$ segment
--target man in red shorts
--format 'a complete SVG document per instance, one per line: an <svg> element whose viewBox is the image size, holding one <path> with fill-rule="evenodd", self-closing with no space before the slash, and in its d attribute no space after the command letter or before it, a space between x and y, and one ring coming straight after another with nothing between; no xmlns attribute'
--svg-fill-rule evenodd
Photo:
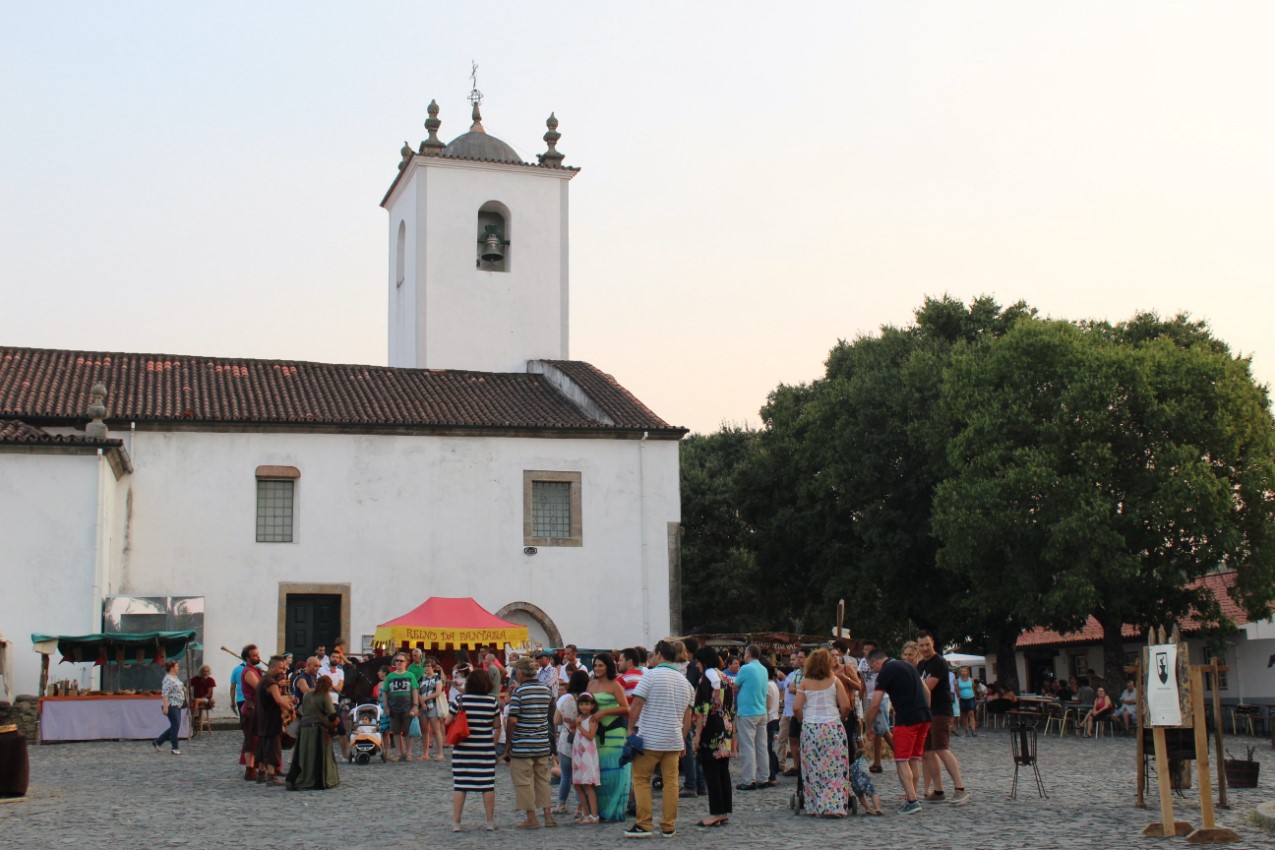
<svg viewBox="0 0 1275 850"><path fill-rule="evenodd" d="M921 780L922 760L932 717L929 692L923 683L916 668L906 662L889 659L884 651L877 649L868 654L869 668L877 674L876 685L865 721L867 727L872 729L884 694L888 694L895 711L895 724L893 732L895 765L905 796L905 802L898 810L900 814L912 814L922 811L916 789Z"/></svg>

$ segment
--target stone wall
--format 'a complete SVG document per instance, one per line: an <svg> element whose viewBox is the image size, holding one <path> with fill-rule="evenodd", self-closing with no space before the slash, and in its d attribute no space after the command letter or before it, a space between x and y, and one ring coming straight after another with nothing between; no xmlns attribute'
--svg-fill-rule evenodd
<svg viewBox="0 0 1275 850"><path fill-rule="evenodd" d="M32 695L19 695L12 704L0 700L0 726L13 724L17 726L19 731L33 744L37 739L37 724L38 698Z"/></svg>

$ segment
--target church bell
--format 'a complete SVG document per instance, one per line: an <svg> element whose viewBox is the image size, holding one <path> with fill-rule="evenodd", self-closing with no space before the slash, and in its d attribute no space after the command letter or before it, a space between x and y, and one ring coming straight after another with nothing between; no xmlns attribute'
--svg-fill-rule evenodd
<svg viewBox="0 0 1275 850"><path fill-rule="evenodd" d="M482 243L483 247L480 256L481 260L494 263L504 260L504 243L498 231L492 226L488 225Z"/></svg>

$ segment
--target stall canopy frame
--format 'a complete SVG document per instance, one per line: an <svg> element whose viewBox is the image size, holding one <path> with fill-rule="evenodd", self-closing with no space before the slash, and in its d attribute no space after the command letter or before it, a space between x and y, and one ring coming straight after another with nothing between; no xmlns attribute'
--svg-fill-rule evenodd
<svg viewBox="0 0 1275 850"><path fill-rule="evenodd" d="M60 662L101 663L104 659L107 664L150 664L159 653L167 660L180 660L185 656L187 648L193 648L197 632L193 630L134 633L104 633L76 636L31 634L34 650L42 655L40 693L43 697L47 688L49 657L56 650L63 656ZM138 648L149 651L140 662L135 658ZM124 650L123 662L116 658L117 650ZM76 659L77 650L80 657Z"/></svg>

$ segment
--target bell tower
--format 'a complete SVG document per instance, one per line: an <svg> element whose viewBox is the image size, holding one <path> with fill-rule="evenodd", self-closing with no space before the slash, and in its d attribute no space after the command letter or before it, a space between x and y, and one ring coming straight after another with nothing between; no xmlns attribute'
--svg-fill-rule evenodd
<svg viewBox="0 0 1275 850"><path fill-rule="evenodd" d="M398 174L381 203L389 214L389 304L388 363L394 367L471 370L489 372L524 372L530 359L568 359L568 185L579 169L562 165L556 116L550 115L543 138L548 147L535 164L523 161L511 146L486 132L480 112L482 94L475 88L471 94L472 123L468 131L445 144L438 138L440 107L431 100L425 125L428 135L415 151L405 142Z"/></svg>

